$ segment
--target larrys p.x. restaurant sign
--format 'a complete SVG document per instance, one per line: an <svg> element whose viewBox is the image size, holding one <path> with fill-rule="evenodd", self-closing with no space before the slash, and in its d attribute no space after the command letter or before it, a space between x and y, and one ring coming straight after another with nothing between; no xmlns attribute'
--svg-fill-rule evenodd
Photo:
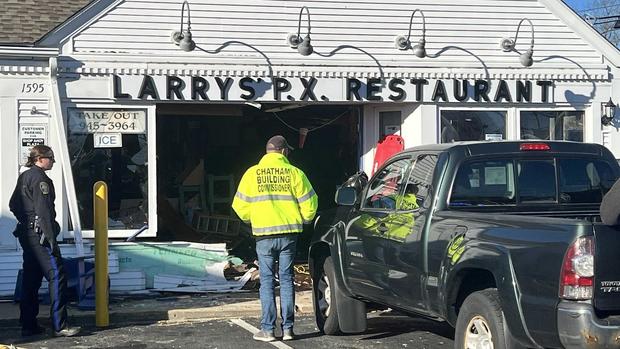
<svg viewBox="0 0 620 349"><path fill-rule="evenodd" d="M405 79L393 78L389 79L373 78L362 79L348 78L286 78L278 77L270 78L248 77L235 78L229 77L209 77L193 76L189 77L137 75L123 76L113 75L111 80L114 99L209 101L285 101L336 102L342 101L359 102L364 101L462 103L470 102L495 104L502 103L553 103L553 82L545 80L509 80Z"/></svg>

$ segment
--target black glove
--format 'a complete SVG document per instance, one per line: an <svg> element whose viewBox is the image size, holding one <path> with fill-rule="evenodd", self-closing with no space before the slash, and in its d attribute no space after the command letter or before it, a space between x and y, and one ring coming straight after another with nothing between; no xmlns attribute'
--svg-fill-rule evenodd
<svg viewBox="0 0 620 349"><path fill-rule="evenodd" d="M54 221L53 222L53 230L55 237L59 237L58 236L61 230L61 228L58 222Z"/></svg>

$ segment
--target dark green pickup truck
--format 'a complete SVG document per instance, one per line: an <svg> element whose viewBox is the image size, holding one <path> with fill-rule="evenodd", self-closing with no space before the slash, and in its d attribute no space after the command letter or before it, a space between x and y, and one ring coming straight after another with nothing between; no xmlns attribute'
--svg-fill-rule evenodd
<svg viewBox="0 0 620 349"><path fill-rule="evenodd" d="M569 142L514 142L508 141L431 145L408 149L392 157L368 180L361 174L347 182L336 193L337 208L318 215L309 254L309 263L313 280L314 302L317 325L327 334L363 332L366 328L367 305L382 305L411 314L447 322L455 327L455 348L620 348L620 230L600 223L599 206L603 197L620 175L620 168L611 153L601 145Z"/></svg>

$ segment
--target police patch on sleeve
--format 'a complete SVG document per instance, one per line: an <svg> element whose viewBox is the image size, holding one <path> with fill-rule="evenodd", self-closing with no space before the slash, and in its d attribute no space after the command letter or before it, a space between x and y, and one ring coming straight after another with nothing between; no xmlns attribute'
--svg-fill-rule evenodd
<svg viewBox="0 0 620 349"><path fill-rule="evenodd" d="M49 194L49 186L47 182L40 182L39 184L41 192L45 195Z"/></svg>

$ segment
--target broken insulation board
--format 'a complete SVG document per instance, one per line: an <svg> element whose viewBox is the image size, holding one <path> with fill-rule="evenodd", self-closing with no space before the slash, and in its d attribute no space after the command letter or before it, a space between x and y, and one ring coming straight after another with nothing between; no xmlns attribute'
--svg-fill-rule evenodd
<svg viewBox="0 0 620 349"><path fill-rule="evenodd" d="M145 272L146 288L153 288L154 274L163 274L193 277L206 277L208 273L208 268L216 264L230 261L233 265L242 263L241 259L229 256L224 244L205 244L185 242L153 243L139 242L110 244L109 249L117 254L120 272L140 270Z"/></svg>

